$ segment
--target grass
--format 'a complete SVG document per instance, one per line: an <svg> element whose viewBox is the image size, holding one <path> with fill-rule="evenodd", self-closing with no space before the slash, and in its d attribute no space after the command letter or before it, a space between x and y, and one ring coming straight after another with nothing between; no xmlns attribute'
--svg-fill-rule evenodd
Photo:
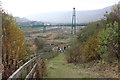
<svg viewBox="0 0 120 80"><path fill-rule="evenodd" d="M43 29L42 27L36 27L32 28L31 27L23 29L26 33L27 32L39 31Z"/></svg>
<svg viewBox="0 0 120 80"><path fill-rule="evenodd" d="M47 66L47 70L48 74L47 78L90 78L95 76L89 73L92 73L88 71L82 67L73 65L74 64L68 64L65 59L65 55L62 53L61 52L58 56L50 60Z"/></svg>
<svg viewBox="0 0 120 80"><path fill-rule="evenodd" d="M51 39L53 40L47 40L50 42L67 42L67 40L65 39L53 39L55 40Z"/></svg>

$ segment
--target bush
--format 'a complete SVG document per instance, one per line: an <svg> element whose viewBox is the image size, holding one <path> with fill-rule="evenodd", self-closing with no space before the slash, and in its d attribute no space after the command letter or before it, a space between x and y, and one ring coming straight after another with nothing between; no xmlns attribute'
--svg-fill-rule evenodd
<svg viewBox="0 0 120 80"><path fill-rule="evenodd" d="M37 50L40 50L44 48L45 44L45 40L36 38L35 37L34 41L35 46L36 44Z"/></svg>
<svg viewBox="0 0 120 80"><path fill-rule="evenodd" d="M98 59L101 59L112 62L115 60L120 58L120 54L118 52L118 39L119 34L118 34L119 32L118 27L120 27L120 14L119 16L120 7L118 6L116 6L111 13L105 15L105 18L102 20L91 23L80 32L78 32L77 37L75 37L74 36L73 41L70 42L72 43L70 49L66 52L67 56L67 61L71 63L72 62L74 63L82 61L87 62Z"/></svg>
<svg viewBox="0 0 120 80"><path fill-rule="evenodd" d="M39 58L36 60L37 65L36 68L36 77L38 78L42 78L46 76L47 75L46 71L47 67L46 66L46 62L43 60Z"/></svg>
<svg viewBox="0 0 120 80"><path fill-rule="evenodd" d="M65 52L67 61L69 63L76 63L80 62L80 54L81 56L80 52L82 48L79 44L76 44L72 46L71 45L70 49L69 49Z"/></svg>
<svg viewBox="0 0 120 80"><path fill-rule="evenodd" d="M120 55L118 53L118 23L116 22L114 22L114 26L112 29L112 27L104 29L100 32L98 36L99 36L99 44L100 42L98 53L100 53L101 56L104 60L111 61L115 58L118 59Z"/></svg>
<svg viewBox="0 0 120 80"><path fill-rule="evenodd" d="M77 37L78 42L82 44L86 43L89 38L90 37L97 33L104 27L105 27L105 21L103 20L99 21L96 22L92 23L91 23L80 32L78 32Z"/></svg>
<svg viewBox="0 0 120 80"><path fill-rule="evenodd" d="M97 53L98 49L99 41L97 35L93 35L95 36L90 37L86 43L83 48L82 54L82 58L84 62L88 62L88 61L100 59L100 54Z"/></svg>

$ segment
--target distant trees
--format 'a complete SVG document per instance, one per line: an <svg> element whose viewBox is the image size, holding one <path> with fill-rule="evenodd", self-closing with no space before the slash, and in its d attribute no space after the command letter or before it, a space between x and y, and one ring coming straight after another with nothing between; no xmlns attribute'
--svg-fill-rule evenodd
<svg viewBox="0 0 120 80"><path fill-rule="evenodd" d="M36 44L37 50L39 50L43 49L45 45L45 41L42 39L35 38L34 41L35 46Z"/></svg>
<svg viewBox="0 0 120 80"><path fill-rule="evenodd" d="M16 23L15 19L10 15L3 11L1 12L2 16L2 59L4 67L3 79L4 78L8 78L18 67L18 63L20 60L24 60L28 57L25 56L27 55L26 50L24 44L25 37L23 32L20 28Z"/></svg>

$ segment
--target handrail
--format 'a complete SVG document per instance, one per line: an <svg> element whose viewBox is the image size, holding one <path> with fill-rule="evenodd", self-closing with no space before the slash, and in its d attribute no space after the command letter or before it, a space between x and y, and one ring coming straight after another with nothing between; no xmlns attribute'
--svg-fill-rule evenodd
<svg viewBox="0 0 120 80"><path fill-rule="evenodd" d="M25 80L29 79L27 78L32 78L32 74L36 71L35 70L37 64L35 64L31 70L26 77Z"/></svg>
<svg viewBox="0 0 120 80"><path fill-rule="evenodd" d="M24 64L11 75L7 80L11 80L11 78L19 78L19 77L24 70L34 61L35 61L35 59L39 56L35 57L31 59Z"/></svg>

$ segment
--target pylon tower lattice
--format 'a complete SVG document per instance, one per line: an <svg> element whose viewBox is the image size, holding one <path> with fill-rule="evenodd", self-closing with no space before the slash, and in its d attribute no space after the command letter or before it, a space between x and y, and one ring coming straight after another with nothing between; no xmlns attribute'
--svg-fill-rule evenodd
<svg viewBox="0 0 120 80"><path fill-rule="evenodd" d="M46 31L46 26L44 24L43 29L43 33L47 32Z"/></svg>
<svg viewBox="0 0 120 80"><path fill-rule="evenodd" d="M72 27L71 34L76 34L76 13L75 8L73 8L72 21Z"/></svg>

